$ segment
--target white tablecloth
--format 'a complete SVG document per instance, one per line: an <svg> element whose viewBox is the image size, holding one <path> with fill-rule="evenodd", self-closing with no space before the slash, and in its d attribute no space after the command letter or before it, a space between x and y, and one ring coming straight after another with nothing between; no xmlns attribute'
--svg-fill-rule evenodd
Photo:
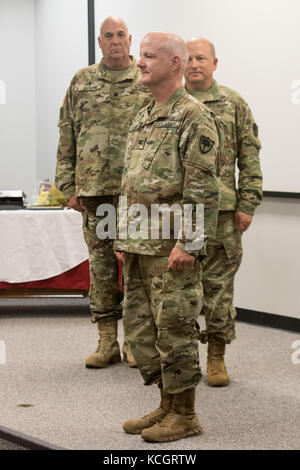
<svg viewBox="0 0 300 470"><path fill-rule="evenodd" d="M80 213L70 209L61 210L0 210L0 282L19 283L46 279L63 273L88 259L88 253L82 232L82 217Z"/></svg>

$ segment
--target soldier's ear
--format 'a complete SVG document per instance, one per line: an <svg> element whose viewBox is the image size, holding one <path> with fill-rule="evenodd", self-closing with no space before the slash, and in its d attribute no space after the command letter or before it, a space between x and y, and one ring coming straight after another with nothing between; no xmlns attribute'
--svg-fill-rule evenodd
<svg viewBox="0 0 300 470"><path fill-rule="evenodd" d="M216 57L213 62L214 64L214 70L218 69L217 68L218 63L218 59Z"/></svg>
<svg viewBox="0 0 300 470"><path fill-rule="evenodd" d="M132 36L130 33L128 37L129 38L130 46L132 42Z"/></svg>
<svg viewBox="0 0 300 470"><path fill-rule="evenodd" d="M172 58L171 67L175 70L176 70L180 68L181 64L181 58L179 56L175 56Z"/></svg>

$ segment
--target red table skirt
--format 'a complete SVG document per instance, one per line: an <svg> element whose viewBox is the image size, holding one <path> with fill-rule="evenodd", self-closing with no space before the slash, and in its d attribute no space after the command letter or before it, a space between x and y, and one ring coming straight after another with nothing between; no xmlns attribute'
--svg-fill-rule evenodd
<svg viewBox="0 0 300 470"><path fill-rule="evenodd" d="M89 272L89 264L88 260L75 267L59 275L43 280L20 283L16 283L0 282L0 289L15 288L52 288L68 290L89 290L90 281Z"/></svg>

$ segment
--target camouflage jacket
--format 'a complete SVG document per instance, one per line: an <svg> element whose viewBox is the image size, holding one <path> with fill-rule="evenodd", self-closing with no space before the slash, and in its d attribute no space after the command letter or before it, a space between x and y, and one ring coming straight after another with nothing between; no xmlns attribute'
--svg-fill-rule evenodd
<svg viewBox="0 0 300 470"><path fill-rule="evenodd" d="M258 137L258 128L255 122L252 114L247 104L239 94L229 88L218 85L215 80L211 87L204 92L187 90L193 96L200 101L208 106L215 114L219 118L219 122L223 132L223 142L220 160L221 193L220 202L220 210L239 210L249 215L253 215L256 207L260 204L262 197L262 175L259 158L259 151L261 147L260 141ZM239 169L238 184L238 189L236 189L235 173L236 163Z"/></svg>
<svg viewBox="0 0 300 470"><path fill-rule="evenodd" d="M140 74L134 58L133 62L129 68L115 78L109 69L104 66L102 62L79 70L72 80L66 94L60 113L58 125L60 129L60 136L57 155L56 185L68 199L73 195L82 196L92 196L119 195L120 189L126 140L129 128L137 112L151 100L149 90L140 83Z"/></svg>
<svg viewBox="0 0 300 470"><path fill-rule="evenodd" d="M127 200L128 211L125 218L119 215L118 233L120 238L115 243L116 250L149 255L168 256L174 246L186 252L191 252L196 256L199 252L198 248L188 246L191 239L183 229L181 236L175 236L174 225L175 215L170 217L170 236L167 240L162 234L162 218L159 219L159 236L153 236L151 214L155 207L165 205L170 208L175 203L181 210L184 205L189 205L192 209L191 223L195 231L197 205L204 206L204 234L203 241L210 236L214 236L217 222L219 197L219 180L217 173L219 150L219 136L214 115L206 106L200 103L180 86L164 106L155 107L153 102L138 113L129 131L121 193ZM130 212L135 204L143 205L147 212L141 211L141 226L146 220L144 235L134 239L126 232L134 218Z"/></svg>

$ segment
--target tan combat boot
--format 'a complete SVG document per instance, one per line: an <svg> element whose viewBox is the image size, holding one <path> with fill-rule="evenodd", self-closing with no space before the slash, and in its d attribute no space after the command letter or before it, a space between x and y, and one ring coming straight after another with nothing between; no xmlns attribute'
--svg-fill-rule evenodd
<svg viewBox="0 0 300 470"><path fill-rule="evenodd" d="M102 320L98 322L98 326L99 334L100 338L98 343L98 347L95 352L88 356L86 360L86 367L91 368L105 368L111 363L121 362L120 350L119 345L117 341L117 328L118 320L112 319L108 319L106 320Z"/></svg>
<svg viewBox="0 0 300 470"><path fill-rule="evenodd" d="M191 388L179 393L173 395L170 412L159 422L153 426L142 431L143 440L155 442L168 442L195 435L201 434L203 431L194 410L195 398L195 388Z"/></svg>
<svg viewBox="0 0 300 470"><path fill-rule="evenodd" d="M130 348L129 344L125 341L124 340L123 348L122 353L123 351L123 361L127 363L129 367L134 368L138 367L137 366L136 362Z"/></svg>
<svg viewBox="0 0 300 470"><path fill-rule="evenodd" d="M208 346L207 367L207 377L208 385L212 387L218 387L227 386L230 381L224 362L225 346L225 342L213 336L209 338Z"/></svg>
<svg viewBox="0 0 300 470"><path fill-rule="evenodd" d="M142 430L143 430L152 426L156 423L163 419L168 413L170 409L172 400L172 396L162 390L161 385L160 388L161 399L159 408L141 418L134 420L130 420L126 421L123 425L123 429L128 433L133 434L141 434Z"/></svg>

